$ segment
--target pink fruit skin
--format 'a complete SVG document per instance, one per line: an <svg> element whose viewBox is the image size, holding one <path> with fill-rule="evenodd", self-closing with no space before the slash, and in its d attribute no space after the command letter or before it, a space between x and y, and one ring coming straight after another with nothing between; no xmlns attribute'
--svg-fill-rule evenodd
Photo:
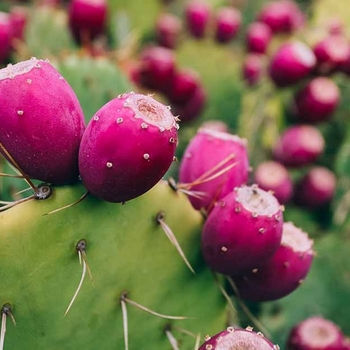
<svg viewBox="0 0 350 350"><path fill-rule="evenodd" d="M192 93L193 94L189 95L187 100L181 103L173 104L173 113L179 117L182 123L186 123L191 122L199 118L201 113L205 107L207 99L207 95L204 89L201 85L198 85Z"/></svg>
<svg viewBox="0 0 350 350"><path fill-rule="evenodd" d="M291 199L293 192L293 184L287 169L280 163L273 161L266 161L259 164L256 169L254 175L254 182L261 188L267 191L272 191L280 203L283 204L287 203Z"/></svg>
<svg viewBox="0 0 350 350"><path fill-rule="evenodd" d="M324 77L317 77L312 80L295 95L294 104L294 109L293 113L299 121L306 123L317 123L329 120L336 109L340 101L340 91L336 84L330 78Z"/></svg>
<svg viewBox="0 0 350 350"><path fill-rule="evenodd" d="M287 342L286 350L342 350L344 338L342 331L336 324L331 321L320 316L313 316L306 319L294 326L289 335ZM325 344L325 340L326 333L328 339Z"/></svg>
<svg viewBox="0 0 350 350"><path fill-rule="evenodd" d="M173 50L164 47L158 46L151 46L145 48L141 54L140 59L140 65L139 76L141 85L147 88L162 92L162 91L166 91L175 74L175 56Z"/></svg>
<svg viewBox="0 0 350 350"><path fill-rule="evenodd" d="M82 42L91 40L104 33L106 24L107 18L108 9L106 0L72 0L70 3L68 13L69 21L69 25L71 29L73 35L77 41Z"/></svg>
<svg viewBox="0 0 350 350"><path fill-rule="evenodd" d="M0 64L2 63L9 57L11 50L12 34L13 36L12 29L10 15L4 12L0 12Z"/></svg>
<svg viewBox="0 0 350 350"><path fill-rule="evenodd" d="M77 97L71 87L51 64L44 60L31 59L4 69L0 71L0 105L2 106L0 114L0 141L26 174L32 178L55 184L63 184L78 180L78 151L81 139L85 126L83 113Z"/></svg>
<svg viewBox="0 0 350 350"><path fill-rule="evenodd" d="M324 205L330 202L334 195L336 187L337 180L335 174L330 170L324 167L319 166L315 166L310 169L297 185L296 192L296 202L302 205L312 208L316 208Z"/></svg>
<svg viewBox="0 0 350 350"><path fill-rule="evenodd" d="M256 86L260 81L264 72L265 64L263 55L254 53L251 53L247 55L246 56L243 63L243 78L249 86Z"/></svg>
<svg viewBox="0 0 350 350"><path fill-rule="evenodd" d="M181 160L179 172L179 182L188 184L193 182L213 168L228 157L234 155L234 158L228 161L222 166L215 171L215 173L230 165L235 164L231 169L215 179L191 187L191 191L200 191L205 195L202 199L190 196L189 198L194 208L198 210L202 208L208 209L212 206L214 201L220 199L232 191L233 188L247 182L248 178L249 164L248 156L245 141L236 136L226 133L205 129L200 129L188 145Z"/></svg>
<svg viewBox="0 0 350 350"><path fill-rule="evenodd" d="M206 29L208 25L211 13L211 9L206 3L199 0L191 0L187 5L185 9L185 19L189 32L196 38L203 38L205 35Z"/></svg>
<svg viewBox="0 0 350 350"><path fill-rule="evenodd" d="M227 329L211 337L202 344L198 350L222 350L237 349L248 349L271 350L277 350L280 348L275 345L269 340L260 333L255 332L250 328L244 329L229 327Z"/></svg>
<svg viewBox="0 0 350 350"><path fill-rule="evenodd" d="M348 41L346 37L341 35L331 35L317 43L313 49L315 55L317 59L317 64L316 69L317 73L324 74L329 74L334 72L340 70L341 66L346 63L350 54L350 46Z"/></svg>
<svg viewBox="0 0 350 350"><path fill-rule="evenodd" d="M297 41L291 41L293 42L288 42L282 45L272 57L269 68L269 73L271 78L278 87L285 87L296 83L307 77L313 70L316 64L316 57L309 47Z"/></svg>
<svg viewBox="0 0 350 350"><path fill-rule="evenodd" d="M223 7L218 10L215 19L215 26L216 28L215 33L215 37L218 43L227 43L236 36L240 28L241 24L241 13L236 9L232 7Z"/></svg>
<svg viewBox="0 0 350 350"><path fill-rule="evenodd" d="M239 290L239 294L242 299L257 302L262 302L276 300L285 297L299 287L302 282L306 277L311 267L314 254L312 250L306 253L295 252L289 247L281 245L273 256L269 260L250 272L236 278L235 279L236 286Z"/></svg>
<svg viewBox="0 0 350 350"><path fill-rule="evenodd" d="M172 163L177 143L177 125L174 118L167 108L149 96L131 93L122 95L105 104L95 115L89 123L83 136L79 153L79 166L82 182L90 193L102 199L112 202L125 202L141 195L153 187L164 175ZM157 122L165 116L165 110L171 117L171 128L166 128L153 124L146 120L145 116Z"/></svg>
<svg viewBox="0 0 350 350"><path fill-rule="evenodd" d="M168 13L164 13L157 19L156 26L156 37L159 45L172 49L177 48L180 37L182 27L180 19L174 15Z"/></svg>
<svg viewBox="0 0 350 350"><path fill-rule="evenodd" d="M183 104L190 100L195 91L199 86L201 84L199 74L195 71L191 69L186 69L182 70L177 70L173 78L169 84L168 88L165 95L169 98L171 104Z"/></svg>
<svg viewBox="0 0 350 350"><path fill-rule="evenodd" d="M234 276L240 275L245 271L255 268L274 254L280 245L282 236L283 216L278 202L274 198L274 211L271 215L257 214L245 208L238 200L237 191L234 190L218 202L208 216L202 231L202 253L207 264L214 271L226 275ZM270 198L274 195L266 193Z"/></svg>
<svg viewBox="0 0 350 350"><path fill-rule="evenodd" d="M248 52L260 53L262 54L266 53L267 49L272 37L272 33L270 27L264 23L258 22L252 22L248 27L246 35L246 44Z"/></svg>
<svg viewBox="0 0 350 350"><path fill-rule="evenodd" d="M10 18L12 29L12 38L14 39L23 40L24 38L24 31L26 26L28 14L27 12L27 8L23 6L13 6L10 11Z"/></svg>
<svg viewBox="0 0 350 350"><path fill-rule="evenodd" d="M299 9L294 1L283 0L281 1L271 1L266 4L265 5L258 16L258 21L262 22L269 26L274 33L290 33L296 29L298 29L303 25L305 20L303 15Z"/></svg>
<svg viewBox="0 0 350 350"><path fill-rule="evenodd" d="M273 155L276 160L289 167L299 167L311 164L321 155L324 149L324 138L317 128L313 126L304 124L292 126L284 130L278 142L273 150Z"/></svg>

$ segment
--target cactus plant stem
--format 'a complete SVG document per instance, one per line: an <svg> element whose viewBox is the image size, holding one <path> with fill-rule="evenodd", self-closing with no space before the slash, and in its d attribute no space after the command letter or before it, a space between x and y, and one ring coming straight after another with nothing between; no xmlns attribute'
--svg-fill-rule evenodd
<svg viewBox="0 0 350 350"><path fill-rule="evenodd" d="M180 256L183 260L192 273L195 274L195 272L185 255L175 236L173 232L169 226L165 221L165 215L163 211L159 211L156 217L156 222L160 225L166 235L177 250Z"/></svg>

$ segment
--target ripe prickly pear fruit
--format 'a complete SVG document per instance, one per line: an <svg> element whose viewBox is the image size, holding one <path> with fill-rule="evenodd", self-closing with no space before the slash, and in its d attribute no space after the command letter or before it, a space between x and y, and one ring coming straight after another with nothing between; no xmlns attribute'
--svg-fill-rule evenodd
<svg viewBox="0 0 350 350"><path fill-rule="evenodd" d="M95 196L111 202L125 202L141 195L153 187L163 176L170 166L173 160L178 139L177 133L178 125L169 108L149 96L131 93L121 95L104 105L94 116L89 123L83 136L79 152L79 168L82 181L89 192Z"/></svg>
<svg viewBox="0 0 350 350"><path fill-rule="evenodd" d="M160 45L172 49L176 48L178 44L181 32L182 26L180 19L176 16L170 13L164 13L159 16L156 22L155 30L156 32L156 38L159 44Z"/></svg>
<svg viewBox="0 0 350 350"><path fill-rule="evenodd" d="M312 208L316 208L324 205L330 202L334 195L336 188L336 184L337 182L335 174L329 169L325 167L319 166L314 166L304 175L299 182L296 187L296 202L304 206Z"/></svg>
<svg viewBox="0 0 350 350"><path fill-rule="evenodd" d="M303 24L304 20L303 15L298 7L294 1L283 0L281 1L271 1L266 4L262 9L258 16L258 21L264 23L269 26L274 33L290 33L296 29L300 28Z"/></svg>
<svg viewBox="0 0 350 350"><path fill-rule="evenodd" d="M254 53L250 53L244 58L243 65L243 69L242 73L244 81L250 86L254 86L258 84L259 83L264 72L265 64L264 60L264 56L261 54Z"/></svg>
<svg viewBox="0 0 350 350"><path fill-rule="evenodd" d="M222 43L227 43L236 36L239 29L241 25L241 12L233 7L222 7L217 11L215 18L215 38L217 42Z"/></svg>
<svg viewBox="0 0 350 350"><path fill-rule="evenodd" d="M254 332L252 328L248 327L245 329L229 327L227 329L217 334L212 337L206 337L206 341L201 346L198 350L225 350L244 349L275 350L279 350L279 346L274 344L266 338L259 331L258 333Z"/></svg>
<svg viewBox="0 0 350 350"><path fill-rule="evenodd" d="M191 0L187 5L185 9L185 21L190 34L197 38L201 38L205 36L205 33L209 23L211 13L211 9L209 5L205 2L200 0Z"/></svg>
<svg viewBox="0 0 350 350"><path fill-rule="evenodd" d="M316 64L316 58L312 50L302 42L296 41L288 42L282 45L272 57L269 68L269 73L271 78L278 87L285 87L298 82L308 76L314 68Z"/></svg>
<svg viewBox="0 0 350 350"><path fill-rule="evenodd" d="M313 246L313 241L309 239L307 234L290 222L283 223L282 241L280 246L271 258L256 267L249 272L237 277L235 281L240 297L243 299L257 302L268 301L279 299L293 292L303 281L306 277L311 267L314 255Z"/></svg>
<svg viewBox="0 0 350 350"><path fill-rule="evenodd" d="M78 152L81 138L85 128L84 116L79 102L72 88L55 68L48 61L32 59L8 66L0 71L0 104L1 108L0 115L0 142L3 146L1 152L10 160L4 150L5 149L25 174L32 178L55 184L61 184L78 181Z"/></svg>
<svg viewBox="0 0 350 350"><path fill-rule="evenodd" d="M71 29L73 35L75 39L79 42L88 42L91 40L104 33L107 19L108 8L106 0L72 0L70 3L68 13L69 21L69 25Z"/></svg>
<svg viewBox="0 0 350 350"><path fill-rule="evenodd" d="M4 12L0 12L0 64L4 62L8 57L10 54L11 50L12 32L12 28L10 16L9 14Z"/></svg>
<svg viewBox="0 0 350 350"><path fill-rule="evenodd" d="M286 348L288 350L338 350L343 349L344 336L340 328L333 322L320 316L313 316L306 319L294 326L289 335Z"/></svg>
<svg viewBox="0 0 350 350"><path fill-rule="evenodd" d="M145 48L141 54L140 58L140 62L138 76L139 81L142 86L146 88L155 90L160 91L164 91L167 89L175 74L175 55L173 50L164 47L158 46L150 46Z"/></svg>
<svg viewBox="0 0 350 350"><path fill-rule="evenodd" d="M301 167L312 163L321 155L324 149L325 143L323 136L317 128L313 126L304 124L295 125L288 128L283 131L278 142L274 148L273 151L274 158L286 166L295 167Z"/></svg>
<svg viewBox="0 0 350 350"><path fill-rule="evenodd" d="M317 60L316 71L321 74L329 74L340 69L341 66L345 64L350 54L350 48L348 40L345 36L341 35L330 35L316 44L313 49L315 55Z"/></svg>
<svg viewBox="0 0 350 350"><path fill-rule="evenodd" d="M246 145L246 141L235 135L206 128L200 128L188 145L181 161L179 172L179 179L180 183L192 185L189 189L195 192L200 192L201 196L190 196L189 198L194 208L199 209L203 208L209 210L213 205L215 201L220 199L232 191L234 187L239 186L247 182L248 178L249 163Z"/></svg>
<svg viewBox="0 0 350 350"><path fill-rule="evenodd" d="M293 192L293 184L291 178L287 169L281 163L271 160L260 163L257 167L254 173L254 181L258 186L264 190L268 191L272 191L277 199L281 204L285 204L291 199Z"/></svg>
<svg viewBox="0 0 350 350"><path fill-rule="evenodd" d="M272 37L272 33L269 26L261 22L252 22L248 27L246 35L246 45L248 52L261 53L266 53L267 49Z"/></svg>
<svg viewBox="0 0 350 350"><path fill-rule="evenodd" d="M12 6L10 10L10 18L12 29L12 39L23 40L24 38L24 33L28 18L28 10L26 7L22 6Z"/></svg>
<svg viewBox="0 0 350 350"><path fill-rule="evenodd" d="M296 117L299 120L306 123L316 123L329 120L340 102L340 91L338 87L331 78L324 77L316 77L310 81L307 85L297 92L294 99L293 109L293 113Z"/></svg>
<svg viewBox="0 0 350 350"><path fill-rule="evenodd" d="M280 246L282 235L283 216L282 209L276 198L272 194L261 189L257 185L237 187L230 193L216 203L214 208L209 214L202 231L202 252L205 260L208 265L213 271L227 275L239 275L248 270L256 268L273 255Z"/></svg>

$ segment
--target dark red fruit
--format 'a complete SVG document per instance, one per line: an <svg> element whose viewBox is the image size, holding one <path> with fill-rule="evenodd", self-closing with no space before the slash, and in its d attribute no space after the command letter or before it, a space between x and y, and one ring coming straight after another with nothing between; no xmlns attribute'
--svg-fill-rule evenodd
<svg viewBox="0 0 350 350"><path fill-rule="evenodd" d="M340 102L340 91L337 85L330 78L324 77L316 77L297 93L294 100L294 108L293 112L298 119L302 122L309 123L316 123L329 120Z"/></svg>
<svg viewBox="0 0 350 350"><path fill-rule="evenodd" d="M272 256L277 250L280 245L282 236L283 215L280 205L275 197L269 192L264 191L255 185L251 186L244 186L238 187L233 191L218 201L213 209L208 216L202 231L202 253L207 264L214 271L223 274L232 276L239 275L250 269L254 269Z"/></svg>
<svg viewBox="0 0 350 350"><path fill-rule="evenodd" d="M159 16L156 22L156 38L159 44L160 45L172 49L176 48L178 44L180 37L182 26L180 19L176 16L170 13L164 13Z"/></svg>
<svg viewBox="0 0 350 350"><path fill-rule="evenodd" d="M4 62L9 56L11 51L12 33L12 28L10 16L9 14L4 12L0 12L0 64Z"/></svg>
<svg viewBox="0 0 350 350"><path fill-rule="evenodd" d="M344 338L343 334L340 328L333 322L320 316L313 316L304 320L295 326L291 331L288 338L286 349L289 350L342 350Z"/></svg>
<svg viewBox="0 0 350 350"><path fill-rule="evenodd" d="M12 39L23 40L24 38L24 33L25 27L27 22L28 12L27 8L23 6L12 6L10 10L10 18L12 29Z"/></svg>
<svg viewBox="0 0 350 350"><path fill-rule="evenodd" d="M258 265L253 269L234 279L241 298L249 301L260 302L276 300L285 297L299 287L306 277L311 267L314 255L313 246L313 241L309 239L307 234L290 222L283 223L283 230L282 241L280 246L270 259Z"/></svg>
<svg viewBox="0 0 350 350"><path fill-rule="evenodd" d="M197 38L201 38L205 36L206 30L207 29L211 13L211 9L209 5L205 2L200 0L190 0L187 5L185 9L185 19L187 27L189 31L193 36Z"/></svg>
<svg viewBox="0 0 350 350"><path fill-rule="evenodd" d="M236 36L239 29L241 25L241 13L236 9L232 7L222 7L217 11L215 18L215 39L220 43L227 43Z"/></svg>
<svg viewBox="0 0 350 350"><path fill-rule="evenodd" d="M269 73L271 78L278 87L285 87L294 84L307 77L313 70L316 64L316 57L310 48L301 42L295 41L289 42L282 45L272 57L269 68Z"/></svg>
<svg viewBox="0 0 350 350"><path fill-rule="evenodd" d="M273 150L273 155L275 159L285 165L285 166L298 167L304 166L312 163L323 153L325 142L323 136L317 128L313 126L304 124L302 125L295 125L288 128L283 131L278 142Z"/></svg>
<svg viewBox="0 0 350 350"><path fill-rule="evenodd" d="M246 35L246 45L248 52L262 53L266 53L267 49L272 37L272 33L270 27L264 23L260 22L252 22L248 27Z"/></svg>
<svg viewBox="0 0 350 350"><path fill-rule="evenodd" d="M293 184L290 176L288 171L281 163L273 161L266 161L259 164L256 169L254 173L254 182L259 185L259 187L267 191L272 191L280 203L284 204L288 202L291 198L293 193Z"/></svg>
<svg viewBox="0 0 350 350"><path fill-rule="evenodd" d="M251 53L246 55L244 59L243 66L243 78L249 86L253 86L257 85L260 81L263 75L265 67L265 57L261 54Z"/></svg>
<svg viewBox="0 0 350 350"><path fill-rule="evenodd" d="M297 185L296 192L296 201L300 204L304 205L308 207L314 208L322 206L330 202L334 195L336 187L337 180L335 175L330 169L323 167L319 166L315 166L309 170L306 174L300 181Z"/></svg>

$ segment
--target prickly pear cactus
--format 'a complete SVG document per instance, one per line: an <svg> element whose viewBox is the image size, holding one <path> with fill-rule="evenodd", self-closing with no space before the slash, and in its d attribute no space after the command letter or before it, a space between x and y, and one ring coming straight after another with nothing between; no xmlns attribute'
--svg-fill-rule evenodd
<svg viewBox="0 0 350 350"><path fill-rule="evenodd" d="M225 326L226 315L225 302L208 269L203 266L199 250L199 233L202 222L202 216L193 209L185 196L172 190L166 181L162 181L148 193L125 204L111 204L89 196L79 203L68 208L52 212L74 202L84 194L84 189L79 185L67 187L53 188L52 197L43 201L30 200L0 214L1 249L0 260L0 276L2 283L0 293L0 305L11 304L11 311L7 314L6 349L119 349L124 347L124 334L127 326L130 349L166 349L170 347L167 335L171 334L181 345L181 349L193 349L198 334L212 333ZM171 228L196 274L192 274L163 230L164 225ZM169 319L148 312L132 304L129 300L139 304L155 313L167 315ZM82 284L75 299L73 296L78 289L79 280ZM15 320L17 327L11 321L11 314Z"/></svg>

